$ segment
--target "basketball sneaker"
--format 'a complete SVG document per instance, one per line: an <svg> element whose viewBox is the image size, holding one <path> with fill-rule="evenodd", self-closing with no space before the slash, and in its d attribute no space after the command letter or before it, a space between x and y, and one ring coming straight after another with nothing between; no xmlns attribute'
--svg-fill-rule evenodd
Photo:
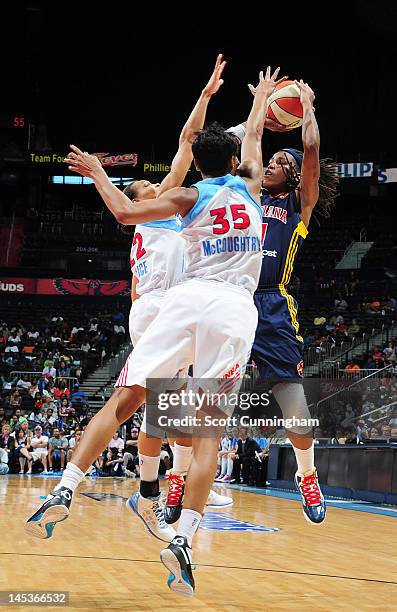
<svg viewBox="0 0 397 612"><path fill-rule="evenodd" d="M315 467L312 471L306 472L303 476L297 473L295 476L295 484L302 497L303 511L305 517L307 521L316 524L320 524L326 519L326 505L318 481L318 477Z"/></svg>
<svg viewBox="0 0 397 612"><path fill-rule="evenodd" d="M192 597L195 589L195 584L192 571L192 551L188 544L187 539L182 536L176 536L166 549L163 549L160 554L161 561L170 573L167 582L168 587L175 592L186 597Z"/></svg>
<svg viewBox="0 0 397 612"><path fill-rule="evenodd" d="M178 521L181 515L184 492L185 482L183 473L177 472L171 470L167 478L168 479L169 487L164 510L165 522L168 524L172 524Z"/></svg>
<svg viewBox="0 0 397 612"><path fill-rule="evenodd" d="M233 499L230 497L221 495L212 490L211 490L208 497L206 504L206 506L215 507L227 507L233 505Z"/></svg>
<svg viewBox="0 0 397 612"><path fill-rule="evenodd" d="M32 515L27 521L25 525L25 530L28 534L39 538L46 539L51 537L56 523L60 522L68 518L69 514L69 510L72 500L73 492L69 489L65 487L61 487L60 489L49 494L44 502L37 512Z"/></svg>
<svg viewBox="0 0 397 612"><path fill-rule="evenodd" d="M166 542L170 542L175 538L176 534L175 530L169 525L166 524L164 518L164 508L160 502L160 496L145 498L138 492L127 500L126 507L140 518L144 524L147 531L152 535L158 539Z"/></svg>

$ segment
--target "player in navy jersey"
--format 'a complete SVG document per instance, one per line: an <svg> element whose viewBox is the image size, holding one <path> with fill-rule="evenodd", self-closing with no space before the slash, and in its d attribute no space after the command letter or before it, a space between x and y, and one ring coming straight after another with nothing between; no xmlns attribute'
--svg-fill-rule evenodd
<svg viewBox="0 0 397 612"><path fill-rule="evenodd" d="M296 301L287 291L297 254L308 233L308 227L313 210L326 217L334 202L338 180L331 160L319 160L320 135L313 108L314 93L306 83L300 81L301 100L304 112L302 129L303 153L293 149L282 149L273 155L264 171L262 203L263 217L263 259L259 284L254 298L258 313L258 325L251 356L258 367L261 378L271 382L274 396L281 408L284 419L311 419L302 385L303 369L303 340L300 336ZM293 446L298 466L295 482L301 494L305 518L315 524L323 523L326 515L325 503L319 485L315 467L312 428L302 425L286 430Z"/></svg>

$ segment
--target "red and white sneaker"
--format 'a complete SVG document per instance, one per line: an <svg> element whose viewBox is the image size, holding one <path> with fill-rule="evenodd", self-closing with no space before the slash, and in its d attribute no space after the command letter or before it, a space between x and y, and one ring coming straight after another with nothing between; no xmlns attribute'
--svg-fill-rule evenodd
<svg viewBox="0 0 397 612"><path fill-rule="evenodd" d="M316 468L311 471L307 472L303 475L296 473L295 478L295 484L302 497L303 512L307 521L315 524L319 524L323 523L326 517L326 505L318 482L318 478Z"/></svg>
<svg viewBox="0 0 397 612"><path fill-rule="evenodd" d="M164 516L166 524L172 524L178 521L181 515L185 483L184 474L170 470L168 477L169 488L164 509Z"/></svg>

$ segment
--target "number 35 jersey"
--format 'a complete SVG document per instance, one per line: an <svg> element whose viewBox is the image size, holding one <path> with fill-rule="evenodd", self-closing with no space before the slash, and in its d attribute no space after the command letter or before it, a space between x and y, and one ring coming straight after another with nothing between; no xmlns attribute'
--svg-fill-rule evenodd
<svg viewBox="0 0 397 612"><path fill-rule="evenodd" d="M130 265L132 273L138 280L138 292L140 296L156 290L164 291L175 285L181 277L183 264L184 241L181 235L181 224L176 218L144 223L136 226L130 254Z"/></svg>
<svg viewBox="0 0 397 612"><path fill-rule="evenodd" d="M182 235L185 240L184 273L183 280L198 279L225 282L247 290L253 294L258 283L262 259L261 234L262 230L262 209L250 194L244 181L241 177L229 175L206 179L191 185L198 190L198 198L194 206L182 220Z"/></svg>

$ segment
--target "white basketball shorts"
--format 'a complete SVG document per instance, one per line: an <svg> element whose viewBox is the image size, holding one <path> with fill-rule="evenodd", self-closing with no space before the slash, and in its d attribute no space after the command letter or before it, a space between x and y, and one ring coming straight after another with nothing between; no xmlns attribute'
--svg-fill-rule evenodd
<svg viewBox="0 0 397 612"><path fill-rule="evenodd" d="M147 386L146 381L151 378L172 379L179 370L193 364L195 378L221 378L244 367L250 353L256 329L258 314L251 295L245 290L230 284L213 281L190 280L168 290L163 298L158 315L152 321L130 355L116 383L115 387L128 387L134 385Z"/></svg>
<svg viewBox="0 0 397 612"><path fill-rule="evenodd" d="M165 291L153 291L144 294L133 302L131 306L129 318L129 330L131 341L134 348L152 321L156 318L165 295Z"/></svg>

